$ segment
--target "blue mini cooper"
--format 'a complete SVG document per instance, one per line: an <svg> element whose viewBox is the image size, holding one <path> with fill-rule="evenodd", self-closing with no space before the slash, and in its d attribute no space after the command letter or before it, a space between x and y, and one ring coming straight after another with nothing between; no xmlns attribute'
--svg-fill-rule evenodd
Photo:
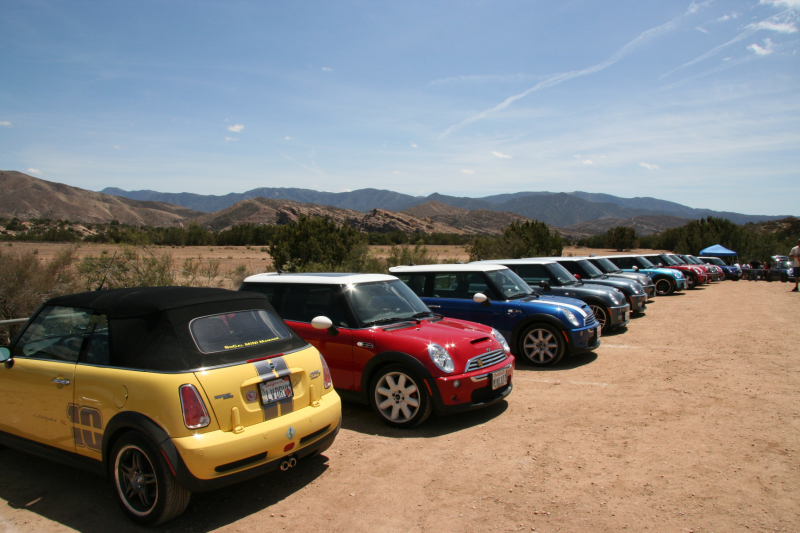
<svg viewBox="0 0 800 533"><path fill-rule="evenodd" d="M595 349L600 345L601 328L592 311L584 302L571 298L539 295L518 276L505 266L488 264L474 263L468 264L402 266L391 268L390 272L408 285L433 312L447 317L467 320L488 325L499 331L508 342L510 350L514 355L522 356L533 365L544 366L555 364L567 353L571 355Z"/></svg>
<svg viewBox="0 0 800 533"><path fill-rule="evenodd" d="M672 269L660 268L655 265L646 258L640 255L618 255L614 256L604 256L624 272L640 272L648 274L654 281L656 294L660 296L669 295L677 291L681 291L686 289L686 278L680 271Z"/></svg>

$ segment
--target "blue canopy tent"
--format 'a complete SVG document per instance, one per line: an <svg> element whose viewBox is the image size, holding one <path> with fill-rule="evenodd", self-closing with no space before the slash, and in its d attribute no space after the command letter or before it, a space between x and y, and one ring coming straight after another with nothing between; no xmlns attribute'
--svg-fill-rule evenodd
<svg viewBox="0 0 800 533"><path fill-rule="evenodd" d="M738 253L730 250L720 245L714 245L701 250L700 255L702 256L725 257L733 257L738 256Z"/></svg>

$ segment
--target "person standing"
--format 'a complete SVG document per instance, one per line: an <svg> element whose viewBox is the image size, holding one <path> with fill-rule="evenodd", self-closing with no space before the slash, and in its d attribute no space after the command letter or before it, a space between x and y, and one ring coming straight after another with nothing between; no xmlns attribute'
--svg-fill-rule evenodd
<svg viewBox="0 0 800 533"><path fill-rule="evenodd" d="M798 282L800 279L800 238L798 238L797 244L790 252L790 257L793 261L793 271L795 279L795 288L790 292L798 292Z"/></svg>

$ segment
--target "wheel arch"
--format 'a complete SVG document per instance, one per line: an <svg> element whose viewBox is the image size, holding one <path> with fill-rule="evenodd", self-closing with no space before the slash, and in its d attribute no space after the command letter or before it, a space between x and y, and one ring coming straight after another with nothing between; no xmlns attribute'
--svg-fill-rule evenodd
<svg viewBox="0 0 800 533"><path fill-rule="evenodd" d="M392 351L387 351L376 355L369 360L362 373L361 380L361 396L369 403L369 391L370 385L376 374L383 368L392 364L401 364L407 366L415 372L422 380L433 377L429 370L419 360L404 352Z"/></svg>
<svg viewBox="0 0 800 533"><path fill-rule="evenodd" d="M537 313L526 316L527 317L516 324L512 333L512 337L510 346L512 349L512 354L517 349L521 333L529 326L535 323L546 323L557 328L562 334L565 330L563 323L559 320L551 315L541 313Z"/></svg>
<svg viewBox="0 0 800 533"><path fill-rule="evenodd" d="M109 456L116 440L129 431L138 431L151 439L165 454L174 468L177 463L177 450L172 446L163 445L170 440L169 434L157 423L147 416L137 412L128 411L116 414L108 423L103 434L102 449L102 460L106 477L109 477Z"/></svg>

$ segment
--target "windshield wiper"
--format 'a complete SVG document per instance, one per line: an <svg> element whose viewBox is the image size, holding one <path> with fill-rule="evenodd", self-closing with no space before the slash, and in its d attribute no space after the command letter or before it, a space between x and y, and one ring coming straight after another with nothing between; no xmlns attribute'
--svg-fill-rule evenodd
<svg viewBox="0 0 800 533"><path fill-rule="evenodd" d="M388 317L384 318L378 319L364 323L365 326L371 326L386 323L390 323L399 321L408 320L407 318L397 317Z"/></svg>

